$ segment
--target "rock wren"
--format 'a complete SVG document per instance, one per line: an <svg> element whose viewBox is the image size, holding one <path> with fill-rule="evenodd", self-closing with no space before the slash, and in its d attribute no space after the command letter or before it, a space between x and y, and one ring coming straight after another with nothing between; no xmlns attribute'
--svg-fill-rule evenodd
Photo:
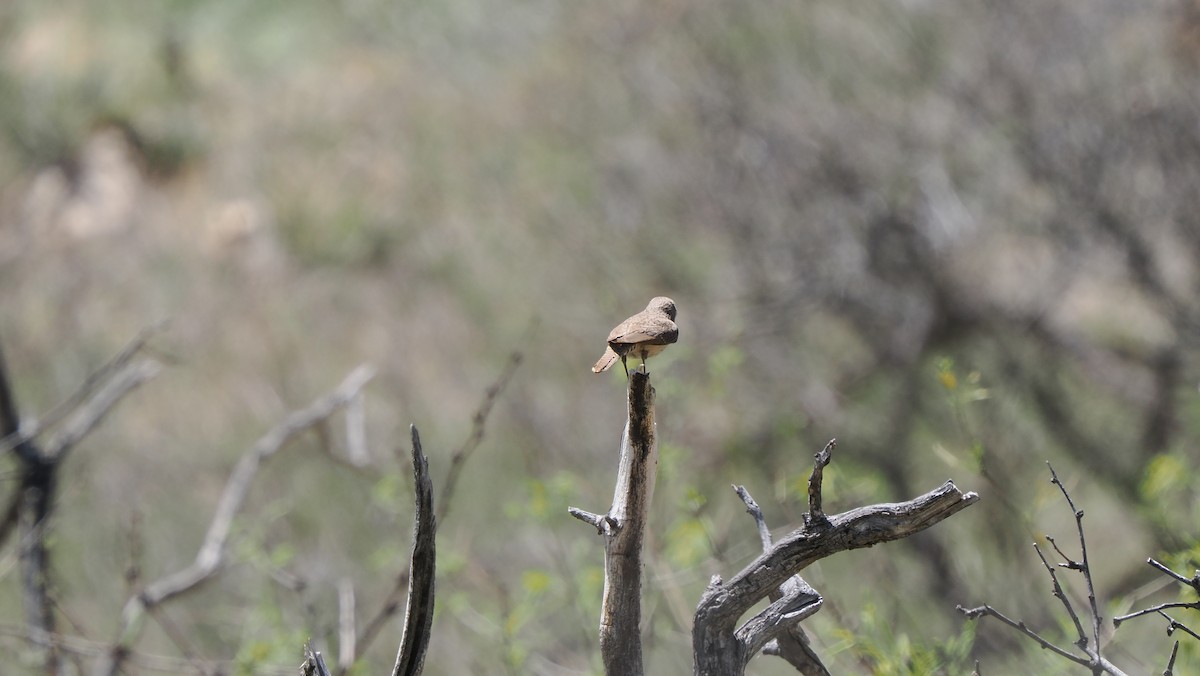
<svg viewBox="0 0 1200 676"><path fill-rule="evenodd" d="M613 329L608 338L608 347L603 355L591 369L595 374L608 370L619 357L628 377L628 368L626 362L628 356L641 357L643 368L646 358L658 354L668 345L676 342L678 337L678 329L675 323L676 309L674 302L668 297L656 297L651 300L646 309L628 318Z"/></svg>

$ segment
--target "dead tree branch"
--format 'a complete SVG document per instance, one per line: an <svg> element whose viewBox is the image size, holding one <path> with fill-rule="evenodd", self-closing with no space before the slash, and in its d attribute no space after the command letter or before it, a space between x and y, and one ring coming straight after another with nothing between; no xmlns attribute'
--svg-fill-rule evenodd
<svg viewBox="0 0 1200 676"><path fill-rule="evenodd" d="M1055 566L1048 561L1038 544L1032 545L1052 582L1052 594L1064 607L1072 621L1077 637L1073 644L1080 654L1053 643L1032 630L1022 621L1013 620L989 605L968 609L960 605L956 608L969 619L990 616L1017 630L1041 646L1075 663L1088 668L1095 674L1109 674L1113 676L1124 676L1124 672L1101 654L1099 627L1102 621L1096 599L1082 521L1084 512L1076 507L1068 492L1052 467L1047 462L1051 475L1051 482L1059 488L1075 517L1081 552L1081 561L1074 561L1060 549L1052 537L1046 536L1053 548L1063 560L1057 567L1078 572L1084 576L1088 593L1091 636L1089 637L1078 614L1058 579Z"/></svg>
<svg viewBox="0 0 1200 676"><path fill-rule="evenodd" d="M405 625L396 661L392 672L393 676L417 676L422 672L424 659L430 640L434 612L436 559L435 550L436 519L434 513L433 491L426 458L423 454L417 428L411 425L413 471L414 475L416 507L412 548L409 568L412 574L405 614Z"/></svg>
<svg viewBox="0 0 1200 676"><path fill-rule="evenodd" d="M486 389L483 399L473 415L471 433L461 446L453 453L442 491L443 498L437 513L437 521L444 521L449 510L450 500L454 494L464 465L483 440L486 422L495 403L503 392L523 359L523 354L519 351L514 351L509 356L507 363L495 381Z"/></svg>
<svg viewBox="0 0 1200 676"><path fill-rule="evenodd" d="M780 636L820 608L820 596L810 586L797 584L793 577L816 561L842 551L867 547L909 536L933 525L978 501L979 496L973 492L962 493L952 482L948 481L937 489L904 503L872 505L829 517L819 513L806 515L805 525L773 544L759 557L727 582L715 575L702 596L695 615L693 630L694 671L697 676L734 676L743 674L748 661L761 650L769 646L774 655L781 649ZM816 468L809 484L810 506L820 509L821 501L820 469L828 462L832 444L816 456ZM738 628L737 621L757 603L774 593L780 597Z"/></svg>
<svg viewBox="0 0 1200 676"><path fill-rule="evenodd" d="M0 453L11 449L18 459L20 478L19 485L10 498L0 524L0 546L15 529L19 529L18 559L21 571L22 593L29 636L32 644L44 648L43 665L48 673L58 673L59 646L46 638L55 634L55 616L50 583L51 561L46 539L56 497L57 479L63 462L72 448L88 433L128 394L161 371L158 363L152 360L132 361L150 334L144 333L99 371L88 378L78 391L47 416L51 424L22 429L15 393L2 354L0 354ZM42 447L35 438L68 413L70 417L63 428Z"/></svg>
<svg viewBox="0 0 1200 676"><path fill-rule="evenodd" d="M783 603L783 609L791 612L779 633L763 630L759 632L766 641L762 646L762 653L781 657L805 676L831 676L828 670L812 648L808 637L800 625L802 621L819 610L824 601L819 594L798 574L789 578L775 591L770 594L772 606ZM764 553L771 550L772 538L761 509L744 486L734 486L735 491L746 505L747 509L755 521ZM829 460L828 453L836 442L832 440L823 452L825 465ZM748 624L740 630L753 635L757 630L747 628ZM817 466L823 467L821 454L817 454Z"/></svg>
<svg viewBox="0 0 1200 676"><path fill-rule="evenodd" d="M654 391L647 373L635 370L630 377L628 393L627 420L621 444L619 466L613 503L607 515L596 515L573 508L569 510L572 515L596 528L605 537L605 578L600 627L600 647L606 675L637 676L643 673L642 648L640 637L642 549L657 467L657 444L654 415Z"/></svg>
<svg viewBox="0 0 1200 676"><path fill-rule="evenodd" d="M304 651L305 659L300 668L301 676L331 676L327 666L321 653L313 649L310 642L305 644Z"/></svg>
<svg viewBox="0 0 1200 676"><path fill-rule="evenodd" d="M1119 627L1124 621L1150 614L1158 614L1168 620L1167 632L1170 637L1176 629L1181 630L1200 641L1200 635L1185 625L1168 616L1164 611L1170 609L1178 608L1196 610L1200 610L1200 602L1167 602L1113 618L1114 627ZM1165 575L1189 587L1200 594L1200 571L1196 571L1190 579L1172 570L1167 566L1152 558L1148 558L1147 564L1155 568Z"/></svg>
<svg viewBox="0 0 1200 676"><path fill-rule="evenodd" d="M255 443L238 462L227 482L202 545L193 563L187 567L151 583L127 601L123 610L121 628L105 660L98 663L94 674L116 676L128 651L140 635L146 612L178 595L196 589L219 572L226 559L226 544L234 518L243 505L260 465L295 437L324 420L350 402L373 376L373 370L366 366L360 366L348 375L336 389L305 408L294 412Z"/></svg>

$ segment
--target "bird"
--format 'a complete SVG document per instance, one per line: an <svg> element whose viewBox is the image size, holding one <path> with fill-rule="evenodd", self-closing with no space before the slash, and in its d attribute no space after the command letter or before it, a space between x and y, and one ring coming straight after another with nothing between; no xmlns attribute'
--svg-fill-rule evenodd
<svg viewBox="0 0 1200 676"><path fill-rule="evenodd" d="M644 368L646 358L659 354L667 345L675 343L678 337L678 328L674 320L676 316L676 307L674 301L667 297L660 296L652 299L644 310L628 318L615 327L609 335L605 352L592 368L593 373L600 373L609 369L619 357L626 372L627 379L629 375L626 360L628 356L640 357Z"/></svg>

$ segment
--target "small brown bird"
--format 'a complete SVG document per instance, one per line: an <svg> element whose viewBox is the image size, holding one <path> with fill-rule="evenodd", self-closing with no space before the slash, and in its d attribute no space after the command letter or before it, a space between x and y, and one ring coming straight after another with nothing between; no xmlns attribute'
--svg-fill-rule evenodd
<svg viewBox="0 0 1200 676"><path fill-rule="evenodd" d="M603 355L591 369L595 374L608 370L619 357L628 377L628 368L626 362L628 356L640 357L644 368L645 359L661 352L668 345L676 342L678 337L678 329L675 323L676 309L674 302L668 297L656 297L651 300L646 309L628 318L613 329L608 338L608 347Z"/></svg>

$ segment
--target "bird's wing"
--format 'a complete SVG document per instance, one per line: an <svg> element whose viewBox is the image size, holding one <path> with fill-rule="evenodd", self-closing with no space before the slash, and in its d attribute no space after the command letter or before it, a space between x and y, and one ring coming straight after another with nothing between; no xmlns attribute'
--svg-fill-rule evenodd
<svg viewBox="0 0 1200 676"><path fill-rule="evenodd" d="M664 316L650 319L641 318L637 321L627 320L613 330L608 339L608 343L625 344L649 343L660 344L668 344L676 342L678 334L676 323Z"/></svg>

